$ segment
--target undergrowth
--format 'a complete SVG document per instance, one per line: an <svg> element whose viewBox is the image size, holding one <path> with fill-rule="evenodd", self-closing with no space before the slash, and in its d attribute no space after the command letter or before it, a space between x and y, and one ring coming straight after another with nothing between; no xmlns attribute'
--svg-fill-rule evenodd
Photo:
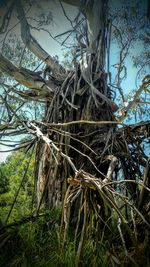
<svg viewBox="0 0 150 267"><path fill-rule="evenodd" d="M61 214L60 210L54 210L52 211L47 211L44 216L38 218L33 222L29 222L16 228L13 227L6 229L4 235L7 230L8 241L1 247L0 254L0 267L51 267L53 266L76 267L76 249L75 244L72 239L66 241L65 245L62 245L61 241L60 226ZM85 239L81 258L78 266L91 267L115 267L119 266L123 267L132 266L136 267L139 266L149 267L148 254L146 260L146 255L142 254L142 248L139 248L138 253L134 253L134 249L130 251L127 259L125 256L123 248L120 242L117 243L118 236L116 230L116 240L111 242L112 235L108 236L108 240L99 241L95 242L95 238ZM115 227L114 230L112 228L113 233L115 233ZM116 247L113 246L116 242Z"/></svg>

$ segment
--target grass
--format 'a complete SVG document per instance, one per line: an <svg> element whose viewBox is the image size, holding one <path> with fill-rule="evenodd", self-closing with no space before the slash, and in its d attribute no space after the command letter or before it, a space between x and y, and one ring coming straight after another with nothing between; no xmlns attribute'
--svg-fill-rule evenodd
<svg viewBox="0 0 150 267"><path fill-rule="evenodd" d="M72 267L76 267L76 247L73 240L67 240L65 245L63 248L62 245L60 235L60 218L61 214L60 210L55 210L51 211L47 211L43 217L39 217L36 221L27 223L16 228L7 229L6 236L11 236L0 250L0 266L5 267ZM115 229L115 222L112 229L112 237L111 235L99 242L93 235L90 239L85 239L79 264L78 266L89 267L129 267L141 267L139 266L149 267L150 265L148 250L147 251L147 255L142 250L141 245L135 254L134 248L130 249L128 258L125 258L124 251L117 232ZM0 239L0 246L2 243Z"/></svg>

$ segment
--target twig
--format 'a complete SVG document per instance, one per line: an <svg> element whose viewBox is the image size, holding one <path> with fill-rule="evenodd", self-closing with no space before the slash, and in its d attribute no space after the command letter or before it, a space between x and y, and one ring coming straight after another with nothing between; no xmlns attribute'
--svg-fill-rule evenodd
<svg viewBox="0 0 150 267"><path fill-rule="evenodd" d="M30 121L30 125L36 130L34 131L30 129L29 128L29 132L36 134L38 138L43 140L49 147L55 149L53 150L59 153L60 153L61 156L68 161L69 165L71 166L75 173L77 173L78 172L70 157L65 154L55 145L53 141L46 136L44 135L43 134L40 129L31 122Z"/></svg>
<svg viewBox="0 0 150 267"><path fill-rule="evenodd" d="M117 227L121 238L124 249L126 258L128 255L128 253L126 247L125 241L122 233L121 226L121 220L122 219L118 218L118 222Z"/></svg>
<svg viewBox="0 0 150 267"><path fill-rule="evenodd" d="M119 121L96 121L80 120L76 120L78 121L73 121L61 123L48 123L45 125L50 126L68 126L78 124L82 124L97 125L104 125L111 124L118 125L116 124L120 125L124 125L125 127L125 124L123 122Z"/></svg>
<svg viewBox="0 0 150 267"><path fill-rule="evenodd" d="M80 258L82 249L83 248L83 244L85 233L86 227L87 211L87 203L86 196L86 192L85 190L84 196L85 200L84 201L84 217L82 230L80 240L78 247L78 249L76 255L76 259L75 266L78 267L79 265Z"/></svg>

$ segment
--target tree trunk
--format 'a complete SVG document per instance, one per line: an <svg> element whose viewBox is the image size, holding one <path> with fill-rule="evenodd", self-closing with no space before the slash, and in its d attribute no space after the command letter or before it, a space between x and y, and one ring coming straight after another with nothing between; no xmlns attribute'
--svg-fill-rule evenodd
<svg viewBox="0 0 150 267"><path fill-rule="evenodd" d="M107 1L102 1L97 0L93 1L85 1L84 7L80 2L80 8L87 19L87 28L89 44L86 50L86 66L83 58L81 64L78 63L75 71L69 73L68 77L64 83L60 86L59 91L55 94L52 102L47 104L45 115L45 121L48 123L60 123L83 120L88 121L115 121L113 113L117 108L111 99L111 93L107 83L107 74L104 70L105 66L105 52L107 40L107 28L108 24L107 17ZM63 126L60 130L48 129L47 134L51 140L58 144L59 149L66 155L70 157L77 170L81 169L94 175L96 174L99 176L107 173L108 163L102 163L104 157L108 152L105 148L106 137L112 134L115 127L110 124L104 125L73 124L75 125ZM63 201L67 187L67 178L75 174L68 161L51 148L45 145L40 142L37 149L37 185L38 205L44 204L50 208L56 206ZM79 4L77 0L77 5Z"/></svg>

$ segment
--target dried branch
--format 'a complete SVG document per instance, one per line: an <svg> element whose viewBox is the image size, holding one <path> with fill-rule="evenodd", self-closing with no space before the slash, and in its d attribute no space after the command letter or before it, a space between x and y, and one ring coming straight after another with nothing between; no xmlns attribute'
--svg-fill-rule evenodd
<svg viewBox="0 0 150 267"><path fill-rule="evenodd" d="M128 255L128 254L125 242L122 232L121 227L121 221L119 217L117 227L121 238L124 249L126 258Z"/></svg>
<svg viewBox="0 0 150 267"><path fill-rule="evenodd" d="M85 198L83 206L84 208L84 215L83 224L82 228L81 235L77 251L76 258L76 265L74 266L78 267L79 265L79 263L80 259L83 246L84 239L86 230L86 226L87 214L87 205L86 196L86 192L85 190L85 195L84 199Z"/></svg>
<svg viewBox="0 0 150 267"><path fill-rule="evenodd" d="M55 92L55 87L52 81L46 81L37 73L24 68L19 68L14 65L7 59L1 54L0 55L0 70L13 78L18 82L33 90L34 91L39 92L37 91L41 92L41 95L46 96L48 93L49 97L52 97L53 95L54 90Z"/></svg>
<svg viewBox="0 0 150 267"><path fill-rule="evenodd" d="M31 134L36 134L36 135L38 138L43 140L48 146L53 153L52 149L59 154L65 159L67 160L70 166L71 166L75 173L77 173L78 172L75 166L70 157L65 154L55 145L53 141L46 136L44 135L43 134L39 128L34 125L34 124L30 122L30 124L34 130L28 128L29 132L33 133Z"/></svg>
<svg viewBox="0 0 150 267"><path fill-rule="evenodd" d="M45 125L50 126L65 126L63 127L67 126L79 124L83 124L96 125L104 125L111 124L118 125L116 124L122 125L126 125L121 122L117 121L95 121L81 120L77 121L79 120L76 121L73 121L61 123L56 123L58 124L54 123L48 123Z"/></svg>
<svg viewBox="0 0 150 267"><path fill-rule="evenodd" d="M109 182L110 180L111 182L113 172L116 166L118 159L114 156L112 155L110 155L106 158L112 161L110 162L106 177L103 181L105 183Z"/></svg>
<svg viewBox="0 0 150 267"><path fill-rule="evenodd" d="M75 177L70 177L68 180L69 183L73 186L81 185L84 187L89 188L95 190L97 190L100 196L103 200L104 202L110 209L113 208L121 219L123 223L127 223L124 217L121 213L118 206L117 205L114 200L111 193L109 192L108 188L105 188L105 191L102 190L102 186L104 183L100 178L98 179L97 177L97 179L93 176L88 173L87 173L82 170L80 170L80 171L76 173Z"/></svg>
<svg viewBox="0 0 150 267"><path fill-rule="evenodd" d="M104 94L99 91L94 85L92 78L91 78L92 76L90 72L90 69L89 71L85 69L82 69L82 75L84 79L90 87L91 89L93 98L95 99L95 95L96 95L106 102L108 105L109 106L110 106L113 112L117 111L118 109L118 107L116 103L110 99ZM96 98L95 103L96 107L97 105L98 100Z"/></svg>
<svg viewBox="0 0 150 267"><path fill-rule="evenodd" d="M37 56L37 57L43 61L50 67L54 74L54 76L60 77L65 77L66 73L63 67L50 56L40 45L37 41L31 34L29 25L26 18L25 13L22 6L21 1L22 0L16 0L16 4L18 16L19 20L21 24L21 33L22 39L26 47Z"/></svg>

